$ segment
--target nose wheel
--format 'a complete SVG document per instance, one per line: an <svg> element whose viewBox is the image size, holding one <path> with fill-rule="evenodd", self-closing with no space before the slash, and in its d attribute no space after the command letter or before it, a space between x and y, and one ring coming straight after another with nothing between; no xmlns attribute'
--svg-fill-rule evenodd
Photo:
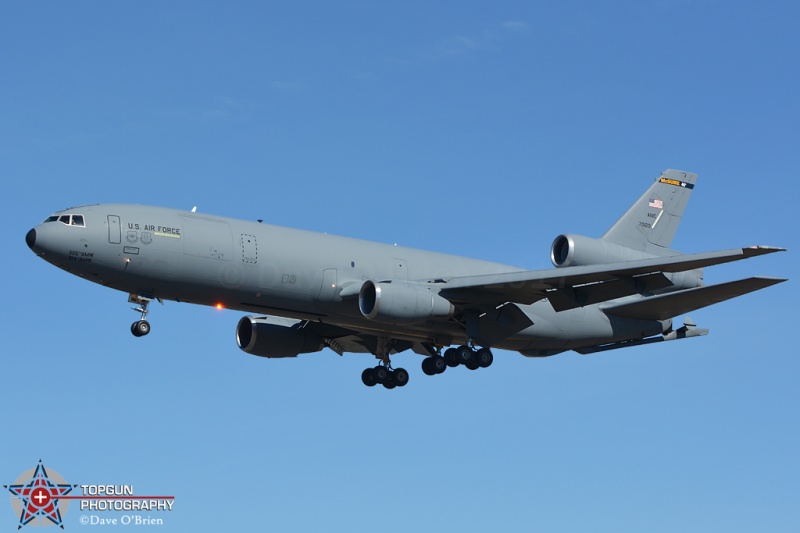
<svg viewBox="0 0 800 533"><path fill-rule="evenodd" d="M151 328L149 323L146 319L148 312L149 303L153 301L153 298L148 297L136 294L129 294L128 302L138 304L138 307L133 308L133 310L141 314L141 319L135 322L131 326L131 332L134 336L139 337L145 336L150 332Z"/></svg>
<svg viewBox="0 0 800 533"><path fill-rule="evenodd" d="M140 320L135 322L131 326L131 331L134 336L139 337L146 335L150 332L150 323L146 320Z"/></svg>

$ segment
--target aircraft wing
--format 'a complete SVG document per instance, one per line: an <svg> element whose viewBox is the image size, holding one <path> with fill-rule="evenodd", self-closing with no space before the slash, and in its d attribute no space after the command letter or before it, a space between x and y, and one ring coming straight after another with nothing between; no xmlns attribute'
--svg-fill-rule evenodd
<svg viewBox="0 0 800 533"><path fill-rule="evenodd" d="M744 248L720 251L662 257L606 264L567 267L554 269L450 278L439 293L453 303L468 307L497 306L507 302L529 304L547 297L557 310L610 300L671 285L661 274L683 272L781 251L782 248L756 246ZM576 302L576 295L590 286L591 300L577 298L577 304L569 305L565 301Z"/></svg>
<svg viewBox="0 0 800 533"><path fill-rule="evenodd" d="M714 285L701 287L639 299L631 302L614 303L602 308L606 313L629 318L642 319L663 320L686 313L786 281L785 279L762 277L753 277L745 279Z"/></svg>

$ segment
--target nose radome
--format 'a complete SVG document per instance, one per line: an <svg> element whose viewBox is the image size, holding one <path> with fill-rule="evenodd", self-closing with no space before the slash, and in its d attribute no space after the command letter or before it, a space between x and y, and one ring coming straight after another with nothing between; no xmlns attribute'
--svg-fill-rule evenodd
<svg viewBox="0 0 800 533"><path fill-rule="evenodd" d="M26 242L30 249L35 245L36 239L36 229L32 229L27 233L26 238Z"/></svg>

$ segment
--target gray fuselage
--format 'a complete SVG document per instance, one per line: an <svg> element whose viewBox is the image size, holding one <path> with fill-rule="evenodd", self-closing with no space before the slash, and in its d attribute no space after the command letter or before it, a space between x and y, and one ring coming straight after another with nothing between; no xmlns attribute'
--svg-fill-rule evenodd
<svg viewBox="0 0 800 533"><path fill-rule="evenodd" d="M170 300L327 323L367 333L442 345L465 341L464 325L453 319L400 326L383 324L367 319L358 309L358 290L365 281L411 281L440 284L455 277L524 271L524 269L497 263L259 223L164 208L121 204L102 204L63 210L32 230L32 249L47 261L85 279L129 293ZM528 305L519 306L533 324L496 345L500 348L527 351L526 355L547 355L573 347L636 338L663 333L670 325L663 321L622 319L605 315L597 304L556 313L546 299ZM63 215L81 215L83 225L65 223Z"/></svg>

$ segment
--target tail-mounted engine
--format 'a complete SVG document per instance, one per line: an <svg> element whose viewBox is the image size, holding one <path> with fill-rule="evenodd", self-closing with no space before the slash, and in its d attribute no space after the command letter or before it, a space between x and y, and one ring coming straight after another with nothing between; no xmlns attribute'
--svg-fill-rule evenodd
<svg viewBox="0 0 800 533"><path fill-rule="evenodd" d="M554 241L551 248L551 262L558 268L574 266L615 263L652 258L653 255L605 241L601 239L594 239L578 235L567 234L558 236ZM668 273L662 273L666 280L665 284L654 283L652 278L645 283L644 277L639 280L642 284L639 288L641 292L649 292L667 288L671 290L687 289L702 286L703 270L699 269L691 271Z"/></svg>
<svg viewBox="0 0 800 533"><path fill-rule="evenodd" d="M621 262L655 257L649 254L599 239L588 238L580 235L567 234L557 236L551 247L551 260L554 266L561 268L562 267L588 265Z"/></svg>

